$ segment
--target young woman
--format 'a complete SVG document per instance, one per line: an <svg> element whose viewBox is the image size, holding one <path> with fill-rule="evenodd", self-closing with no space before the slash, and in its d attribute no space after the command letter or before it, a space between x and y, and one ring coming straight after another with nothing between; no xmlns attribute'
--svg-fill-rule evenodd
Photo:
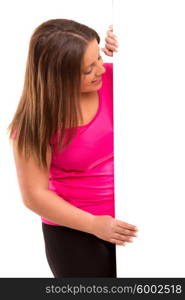
<svg viewBox="0 0 185 300"><path fill-rule="evenodd" d="M14 117L9 127L18 179L23 201L26 207L42 217L42 227L45 244L46 256L53 275L58 278L71 277L116 277L116 268L115 245L121 245L131 241L136 234L137 228L133 225L115 219L114 206L113 129L113 72L111 63L103 63L99 46L100 38L96 31L84 25L72 20L62 19L53 19L45 22L36 28L31 38L27 62L23 92ZM116 50L116 38L111 28L107 33L105 48L101 49L108 55L112 57L112 52Z"/></svg>

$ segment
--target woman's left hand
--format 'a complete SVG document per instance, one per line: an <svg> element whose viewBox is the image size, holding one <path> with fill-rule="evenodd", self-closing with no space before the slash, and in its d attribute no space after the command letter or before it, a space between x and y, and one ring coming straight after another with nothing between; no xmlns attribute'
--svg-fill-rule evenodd
<svg viewBox="0 0 185 300"><path fill-rule="evenodd" d="M113 25L110 25L109 28L108 32L107 30L107 35L105 39L105 47L100 49L105 53L105 54L109 56L113 56L113 52L115 51L115 52L119 51L117 50L119 45L118 44L116 35L113 32Z"/></svg>

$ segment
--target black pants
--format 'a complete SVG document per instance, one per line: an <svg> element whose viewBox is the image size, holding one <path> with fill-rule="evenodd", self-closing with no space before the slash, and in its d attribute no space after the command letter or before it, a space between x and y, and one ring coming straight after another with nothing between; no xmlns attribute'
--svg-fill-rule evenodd
<svg viewBox="0 0 185 300"><path fill-rule="evenodd" d="M105 241L91 234L63 226L55 226L43 223L42 222L42 227L44 238L45 244L45 248L47 260L51 270L55 278L78 277L116 277L116 251L115 249L116 245L107 241Z"/></svg>

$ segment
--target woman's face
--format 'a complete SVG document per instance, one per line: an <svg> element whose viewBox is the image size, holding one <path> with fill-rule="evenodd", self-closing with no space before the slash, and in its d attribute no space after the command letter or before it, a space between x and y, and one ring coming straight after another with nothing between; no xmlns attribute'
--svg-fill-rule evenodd
<svg viewBox="0 0 185 300"><path fill-rule="evenodd" d="M96 39L92 40L94 41L89 42L84 55L82 64L81 89L81 93L87 93L94 92L101 88L102 84L102 82L101 77L104 72L105 74L105 69L103 66L103 61L100 55L100 49L98 45L98 43Z"/></svg>

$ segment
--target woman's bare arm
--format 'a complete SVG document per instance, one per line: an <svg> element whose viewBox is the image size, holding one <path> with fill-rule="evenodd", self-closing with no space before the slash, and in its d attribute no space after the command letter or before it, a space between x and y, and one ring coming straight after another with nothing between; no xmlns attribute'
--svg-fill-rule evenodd
<svg viewBox="0 0 185 300"><path fill-rule="evenodd" d="M19 155L17 148L15 140L13 143L13 149L14 157L18 179L19 184L23 202L25 206L37 214L49 220L54 223L75 229L90 233L92 233L92 222L95 216L72 205L56 194L48 189L49 172L46 169L45 171L38 167L36 162L32 156L27 162L20 153ZM51 150L49 146L48 149L47 154L48 170L50 165L51 159Z"/></svg>

